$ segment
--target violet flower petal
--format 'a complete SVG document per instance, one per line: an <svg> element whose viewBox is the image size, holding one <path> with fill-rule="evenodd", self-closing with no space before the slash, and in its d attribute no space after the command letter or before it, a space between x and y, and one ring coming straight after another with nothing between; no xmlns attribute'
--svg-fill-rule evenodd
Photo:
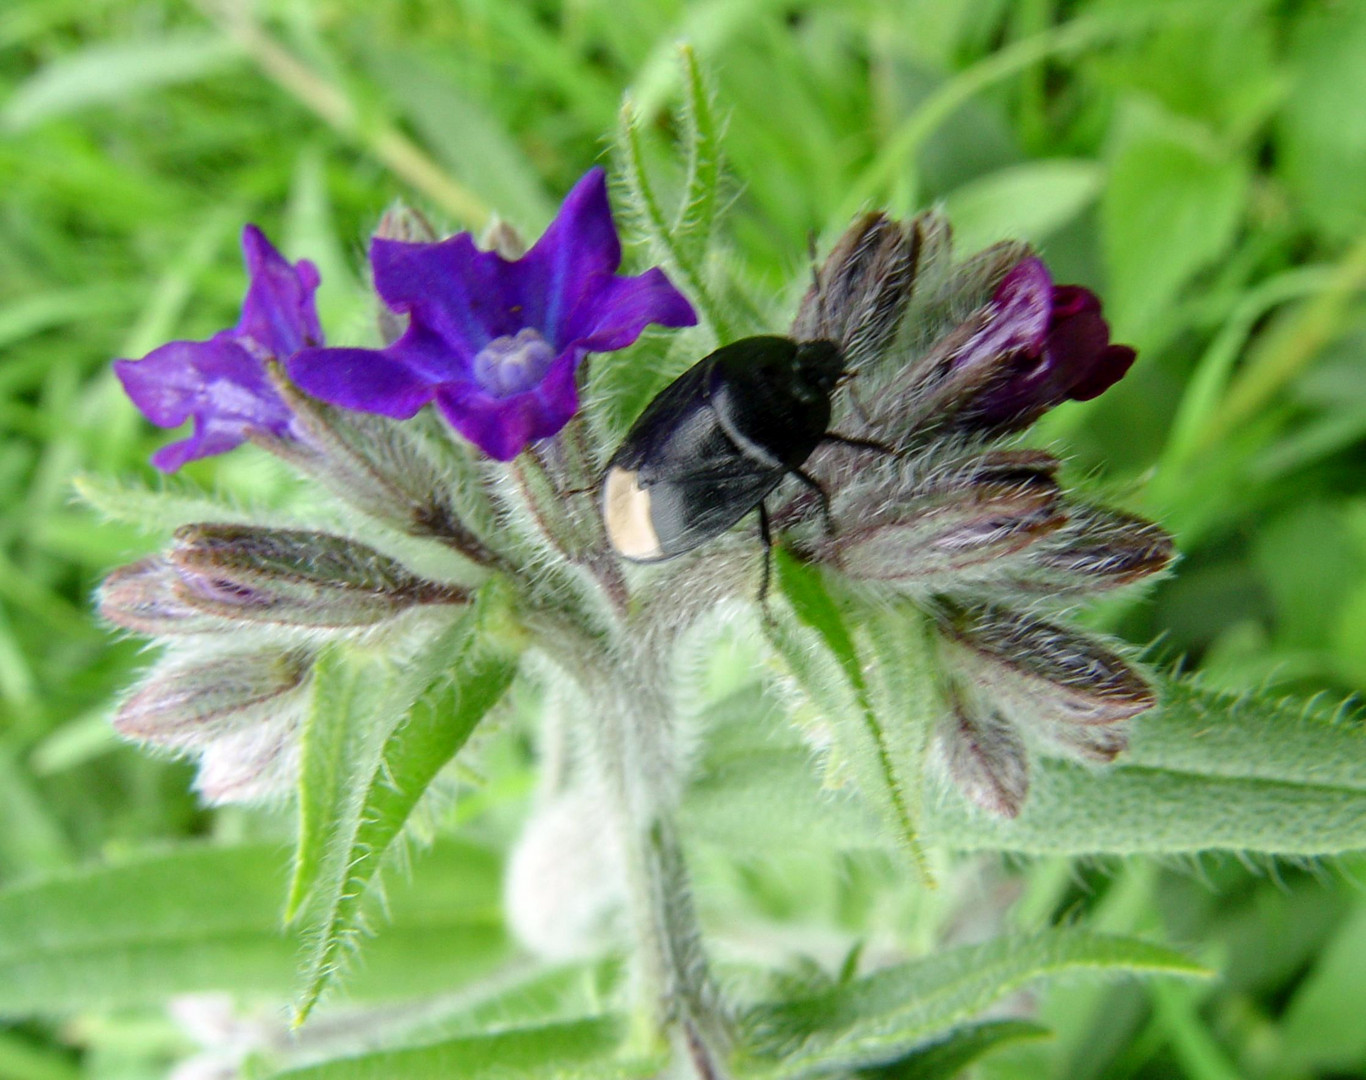
<svg viewBox="0 0 1366 1080"><path fill-rule="evenodd" d="M324 339L316 311L314 294L321 280L312 261L302 260L292 266L273 246L257 226L249 224L243 229L242 244L250 281L239 322L232 333L246 347L258 346L268 357L283 359L307 345L320 345Z"/></svg>
<svg viewBox="0 0 1366 1080"><path fill-rule="evenodd" d="M383 351L353 348L303 349L289 361L288 370L291 379L307 392L320 399L341 407L375 413L397 419L410 418L434 397L432 382L423 372L415 371L407 361L410 357L398 359Z"/></svg>
<svg viewBox="0 0 1366 1080"><path fill-rule="evenodd" d="M1003 278L993 298L991 318L985 327L969 341L955 361L955 367L995 364L1001 355L1023 352L1036 355L1041 351L1046 340L1052 308L1053 283L1044 263L1035 257L1023 260Z"/></svg>
<svg viewBox="0 0 1366 1080"><path fill-rule="evenodd" d="M116 360L112 367L134 405L155 425L171 428L193 419L192 435L160 449L151 460L156 467L170 473L191 460L225 452L241 444L253 430L284 438L289 432L293 414L268 380L266 362L273 359L283 360L304 345L323 342L313 298L319 282L317 270L305 259L291 266L253 224L243 229L242 244L250 281L238 325L201 342L177 341L157 348L140 360Z"/></svg>
<svg viewBox="0 0 1366 1080"><path fill-rule="evenodd" d="M286 366L291 377L303 390L327 402L355 409L406 418L431 399L454 428L494 458L507 461L530 442L556 434L579 407L574 374L587 352L619 350L635 341L649 323L682 327L697 322L692 308L658 268L636 277L616 275L622 254L608 202L605 173L594 168L572 188L554 222L524 256L513 261L476 248L468 233L430 244L377 239L370 245L376 290L389 307L410 319L401 339L383 350L303 349Z"/></svg>

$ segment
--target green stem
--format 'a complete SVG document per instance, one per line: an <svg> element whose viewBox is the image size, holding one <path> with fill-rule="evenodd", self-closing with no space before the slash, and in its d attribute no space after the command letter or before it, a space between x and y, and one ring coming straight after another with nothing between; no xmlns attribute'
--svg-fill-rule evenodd
<svg viewBox="0 0 1366 1080"><path fill-rule="evenodd" d="M632 196L632 203L650 239L678 277L700 314L717 339L724 342L734 340L737 332L709 287L703 269L675 239L673 228L650 182L646 166L634 104L628 99L621 112L619 143L621 150L625 177Z"/></svg>
<svg viewBox="0 0 1366 1080"><path fill-rule="evenodd" d="M484 227L490 215L490 208L479 196L455 180L413 141L392 125L368 119L344 91L290 53L260 27L246 12L245 5L217 3L212 0L198 0L202 9L243 49L264 74L338 132L351 139L408 184L434 202L457 221L476 231Z"/></svg>
<svg viewBox="0 0 1366 1080"><path fill-rule="evenodd" d="M653 1049L666 1039L673 1043L680 1063L688 1061L699 1080L718 1080L725 1075L724 1063L729 1037L705 960L685 863L672 818L681 786L675 723L660 687L661 676L643 648L618 657L601 693L592 695L601 705L593 725L594 754L602 789L619 833L624 856L630 921L633 936L632 975L635 1039L642 1049Z"/></svg>

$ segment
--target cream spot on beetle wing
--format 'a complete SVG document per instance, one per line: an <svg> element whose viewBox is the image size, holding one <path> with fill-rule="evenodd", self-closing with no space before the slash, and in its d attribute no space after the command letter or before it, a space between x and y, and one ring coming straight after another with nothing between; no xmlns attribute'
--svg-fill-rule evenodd
<svg viewBox="0 0 1366 1080"><path fill-rule="evenodd" d="M604 487L603 512L607 536L613 547L624 558L641 561L659 559L662 555L660 543L651 518L650 493L636 483L637 472L614 467L609 470Z"/></svg>

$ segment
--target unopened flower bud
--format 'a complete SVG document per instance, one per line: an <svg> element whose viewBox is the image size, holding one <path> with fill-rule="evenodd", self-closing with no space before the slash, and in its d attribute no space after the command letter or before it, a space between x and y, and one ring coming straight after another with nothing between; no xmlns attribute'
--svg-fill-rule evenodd
<svg viewBox="0 0 1366 1080"><path fill-rule="evenodd" d="M285 795L294 785L298 773L300 709L295 707L284 709L266 721L246 726L211 742L202 752L195 786L208 804L257 802Z"/></svg>
<svg viewBox="0 0 1366 1080"><path fill-rule="evenodd" d="M215 654L188 659L171 657L156 665L120 707L112 723L122 736L170 747L201 746L262 721L279 712L306 682L314 659L308 650L278 648L237 653Z"/></svg>
<svg viewBox="0 0 1366 1080"><path fill-rule="evenodd" d="M849 368L855 369L884 351L896 335L914 286L921 239L918 221L903 224L880 213L870 213L859 219L846 231L817 272L814 281L802 301L792 327L792 336L800 341L827 340L837 342Z"/></svg>
<svg viewBox="0 0 1366 1080"><path fill-rule="evenodd" d="M970 285L986 275L999 273L1000 258L1013 255L1017 261L998 280L990 299L975 309L957 314L948 306L928 321L933 325L943 319L941 335L889 385L876 395L871 411L873 430L895 434L900 445L925 442L946 428L979 435L998 435L1028 427L1044 412L1065 400L1089 400L1110 387L1125 374L1136 356L1131 347L1113 344L1096 295L1081 286L1056 286L1043 262L1030 254L1020 258L1018 248L1003 245L979 255L976 267L955 273L949 280L966 298L975 291Z"/></svg>
<svg viewBox="0 0 1366 1080"><path fill-rule="evenodd" d="M295 413L295 425L303 437L297 440L283 440L264 435L253 436L253 441L323 485L350 504L408 534L439 539L476 562L488 564L495 559L480 539L473 534L452 502L452 492L459 481L449 473L449 459L461 449L452 445L441 462L413 427L383 416L335 407L303 394L276 365L271 371L273 385ZM483 494L475 484L466 484L463 501L469 505Z"/></svg>
<svg viewBox="0 0 1366 1080"><path fill-rule="evenodd" d="M1009 818L1017 817L1027 796L1029 780L1026 747L1014 725L996 709L978 700L976 694L966 693L955 687L950 694L951 713L938 725L937 738L953 781L970 801L990 813Z"/></svg>
<svg viewBox="0 0 1366 1080"><path fill-rule="evenodd" d="M1125 659L1088 634L995 605L964 608L947 605L938 625L950 643L949 651L964 677L1001 702L1016 719L1044 729L1055 723L1078 725L1103 725L1116 723L1152 707L1157 702L1153 690Z"/></svg>
<svg viewBox="0 0 1366 1080"><path fill-rule="evenodd" d="M163 558L156 556L114 570L99 588L98 605L101 615L116 625L150 636L169 636L223 631L228 625L224 620L187 603L177 594L176 587L180 579L174 568Z"/></svg>
<svg viewBox="0 0 1366 1080"><path fill-rule="evenodd" d="M400 201L390 206L382 215L373 234L377 238L413 243L430 243L437 239L436 231L426 217L420 211Z"/></svg>
<svg viewBox="0 0 1366 1080"><path fill-rule="evenodd" d="M175 595L193 608L225 618L299 626L342 628L372 625L417 605L464 603L470 599L466 590L421 579L393 559L368 546L331 534L299 530L268 529L232 524L197 524L179 528L168 559L179 575Z"/></svg>
<svg viewBox="0 0 1366 1080"><path fill-rule="evenodd" d="M504 220L494 217L480 238L479 247L483 250L495 252L505 260L514 261L523 257L527 251L526 241L514 227Z"/></svg>
<svg viewBox="0 0 1366 1080"><path fill-rule="evenodd" d="M1028 570L1012 584L1052 595L1095 592L1125 586L1166 569L1176 556L1171 535L1155 524L1137 516L1096 506L1077 505L1069 508L1070 524L1032 552Z"/></svg>
<svg viewBox="0 0 1366 1080"><path fill-rule="evenodd" d="M436 233L431 224L421 212L399 201L383 213L373 235L376 238L412 243L430 243L437 239ZM407 317L392 310L380 301L376 306L376 316L380 339L386 345L392 344L401 337L407 325Z"/></svg>
<svg viewBox="0 0 1366 1080"><path fill-rule="evenodd" d="M1128 747L1128 734L1123 724L1095 725L1074 724L1061 721L1055 721L1042 727L1041 734L1057 747L1072 757L1095 764L1109 764Z"/></svg>
<svg viewBox="0 0 1366 1080"><path fill-rule="evenodd" d="M922 583L932 588L934 579L987 568L1065 525L1060 491L1050 472L1022 467L989 469L957 478L940 489L909 495L878 486L856 494L849 504L840 508L840 517L850 523L824 541L825 556L853 578Z"/></svg>

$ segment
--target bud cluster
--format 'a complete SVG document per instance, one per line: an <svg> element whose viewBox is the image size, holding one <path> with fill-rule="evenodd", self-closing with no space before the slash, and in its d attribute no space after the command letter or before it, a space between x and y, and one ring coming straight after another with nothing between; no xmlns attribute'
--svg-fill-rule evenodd
<svg viewBox="0 0 1366 1080"><path fill-rule="evenodd" d="M203 522L178 528L168 552L114 571L100 589L99 610L110 622L167 643L167 650L118 708L113 725L123 736L199 757L198 787L209 802L250 801L288 792L297 770L297 736L310 675L319 650L329 640L344 636L385 637L396 660L433 613L470 602L470 590L453 582L428 580L373 547L330 533Z"/></svg>
<svg viewBox="0 0 1366 1080"><path fill-rule="evenodd" d="M1133 349L1112 344L1095 295L1077 286L1054 286L1041 261L1017 244L1002 244L954 264L947 223L931 213L904 224L872 213L851 227L819 270L794 322L794 336L834 340L850 360L846 407L834 420L838 433L888 448L882 455L838 441L825 444L807 466L829 497L829 522L820 521L809 493L800 492L772 509L774 522L796 528L793 543L804 556L849 578L901 592L928 612L944 668L944 703L937 741L952 780L974 803L1011 818L1022 808L1028 785L1027 745L1037 738L1086 761L1111 761L1127 744L1122 722L1157 703L1154 691L1132 662L1102 638L1038 615L1039 609L1125 586L1166 569L1175 555L1170 536L1149 521L1072 498L1058 482L1059 460L1045 451L1010 446L1007 441L1060 401L1092 398L1120 379L1134 359Z"/></svg>

